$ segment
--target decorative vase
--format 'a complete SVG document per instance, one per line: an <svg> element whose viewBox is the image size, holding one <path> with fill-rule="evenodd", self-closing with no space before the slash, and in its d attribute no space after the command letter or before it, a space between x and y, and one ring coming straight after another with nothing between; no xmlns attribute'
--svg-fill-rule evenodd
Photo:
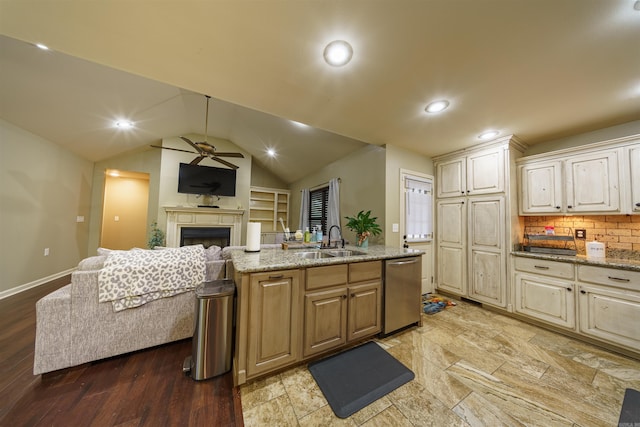
<svg viewBox="0 0 640 427"><path fill-rule="evenodd" d="M358 235L357 237L356 246L363 248L368 248L368 236L366 236Z"/></svg>

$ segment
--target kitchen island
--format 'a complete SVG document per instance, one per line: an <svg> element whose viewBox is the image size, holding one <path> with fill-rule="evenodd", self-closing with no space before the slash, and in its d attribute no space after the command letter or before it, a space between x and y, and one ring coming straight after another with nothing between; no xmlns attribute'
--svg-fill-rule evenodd
<svg viewBox="0 0 640 427"><path fill-rule="evenodd" d="M343 248L321 249L310 248L294 249L267 248L257 252L246 252L242 249L231 250L233 276L237 289L235 344L233 362L234 383L238 385L254 379L356 344L374 336L382 330L384 260L422 256L423 251L372 245L366 249L353 246ZM416 311L421 309L419 296L416 300Z"/></svg>

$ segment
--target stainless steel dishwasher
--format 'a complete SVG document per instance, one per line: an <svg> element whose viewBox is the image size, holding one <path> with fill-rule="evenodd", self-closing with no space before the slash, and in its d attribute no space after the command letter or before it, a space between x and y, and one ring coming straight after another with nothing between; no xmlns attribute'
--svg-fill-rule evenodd
<svg viewBox="0 0 640 427"><path fill-rule="evenodd" d="M421 255L397 259L390 259L385 261L384 317L384 321L383 334L387 334L420 321L421 311L421 276L422 264Z"/></svg>

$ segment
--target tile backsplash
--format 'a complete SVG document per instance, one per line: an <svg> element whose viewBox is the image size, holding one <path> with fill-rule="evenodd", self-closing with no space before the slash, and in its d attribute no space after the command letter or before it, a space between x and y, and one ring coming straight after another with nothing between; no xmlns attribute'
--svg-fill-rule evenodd
<svg viewBox="0 0 640 427"><path fill-rule="evenodd" d="M533 233L544 233L544 226L554 226L557 234L568 233L569 228L573 234L575 229L586 229L586 240L576 239L576 247L578 254L586 254L585 243L595 239L606 244L608 257L635 258L640 252L640 215L589 215L581 216L529 216L523 217L526 230Z"/></svg>

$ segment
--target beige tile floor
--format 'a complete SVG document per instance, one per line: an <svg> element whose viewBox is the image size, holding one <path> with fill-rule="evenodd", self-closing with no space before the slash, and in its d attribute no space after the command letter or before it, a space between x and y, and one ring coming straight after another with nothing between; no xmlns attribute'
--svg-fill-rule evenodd
<svg viewBox="0 0 640 427"><path fill-rule="evenodd" d="M415 373L415 379L346 419L341 419L335 416L305 365L241 386L241 393L245 426L328 426L332 425L365 426L616 426L625 388L640 390L640 362L481 308L463 301L455 306L434 315L423 315L423 326L376 341Z"/></svg>

